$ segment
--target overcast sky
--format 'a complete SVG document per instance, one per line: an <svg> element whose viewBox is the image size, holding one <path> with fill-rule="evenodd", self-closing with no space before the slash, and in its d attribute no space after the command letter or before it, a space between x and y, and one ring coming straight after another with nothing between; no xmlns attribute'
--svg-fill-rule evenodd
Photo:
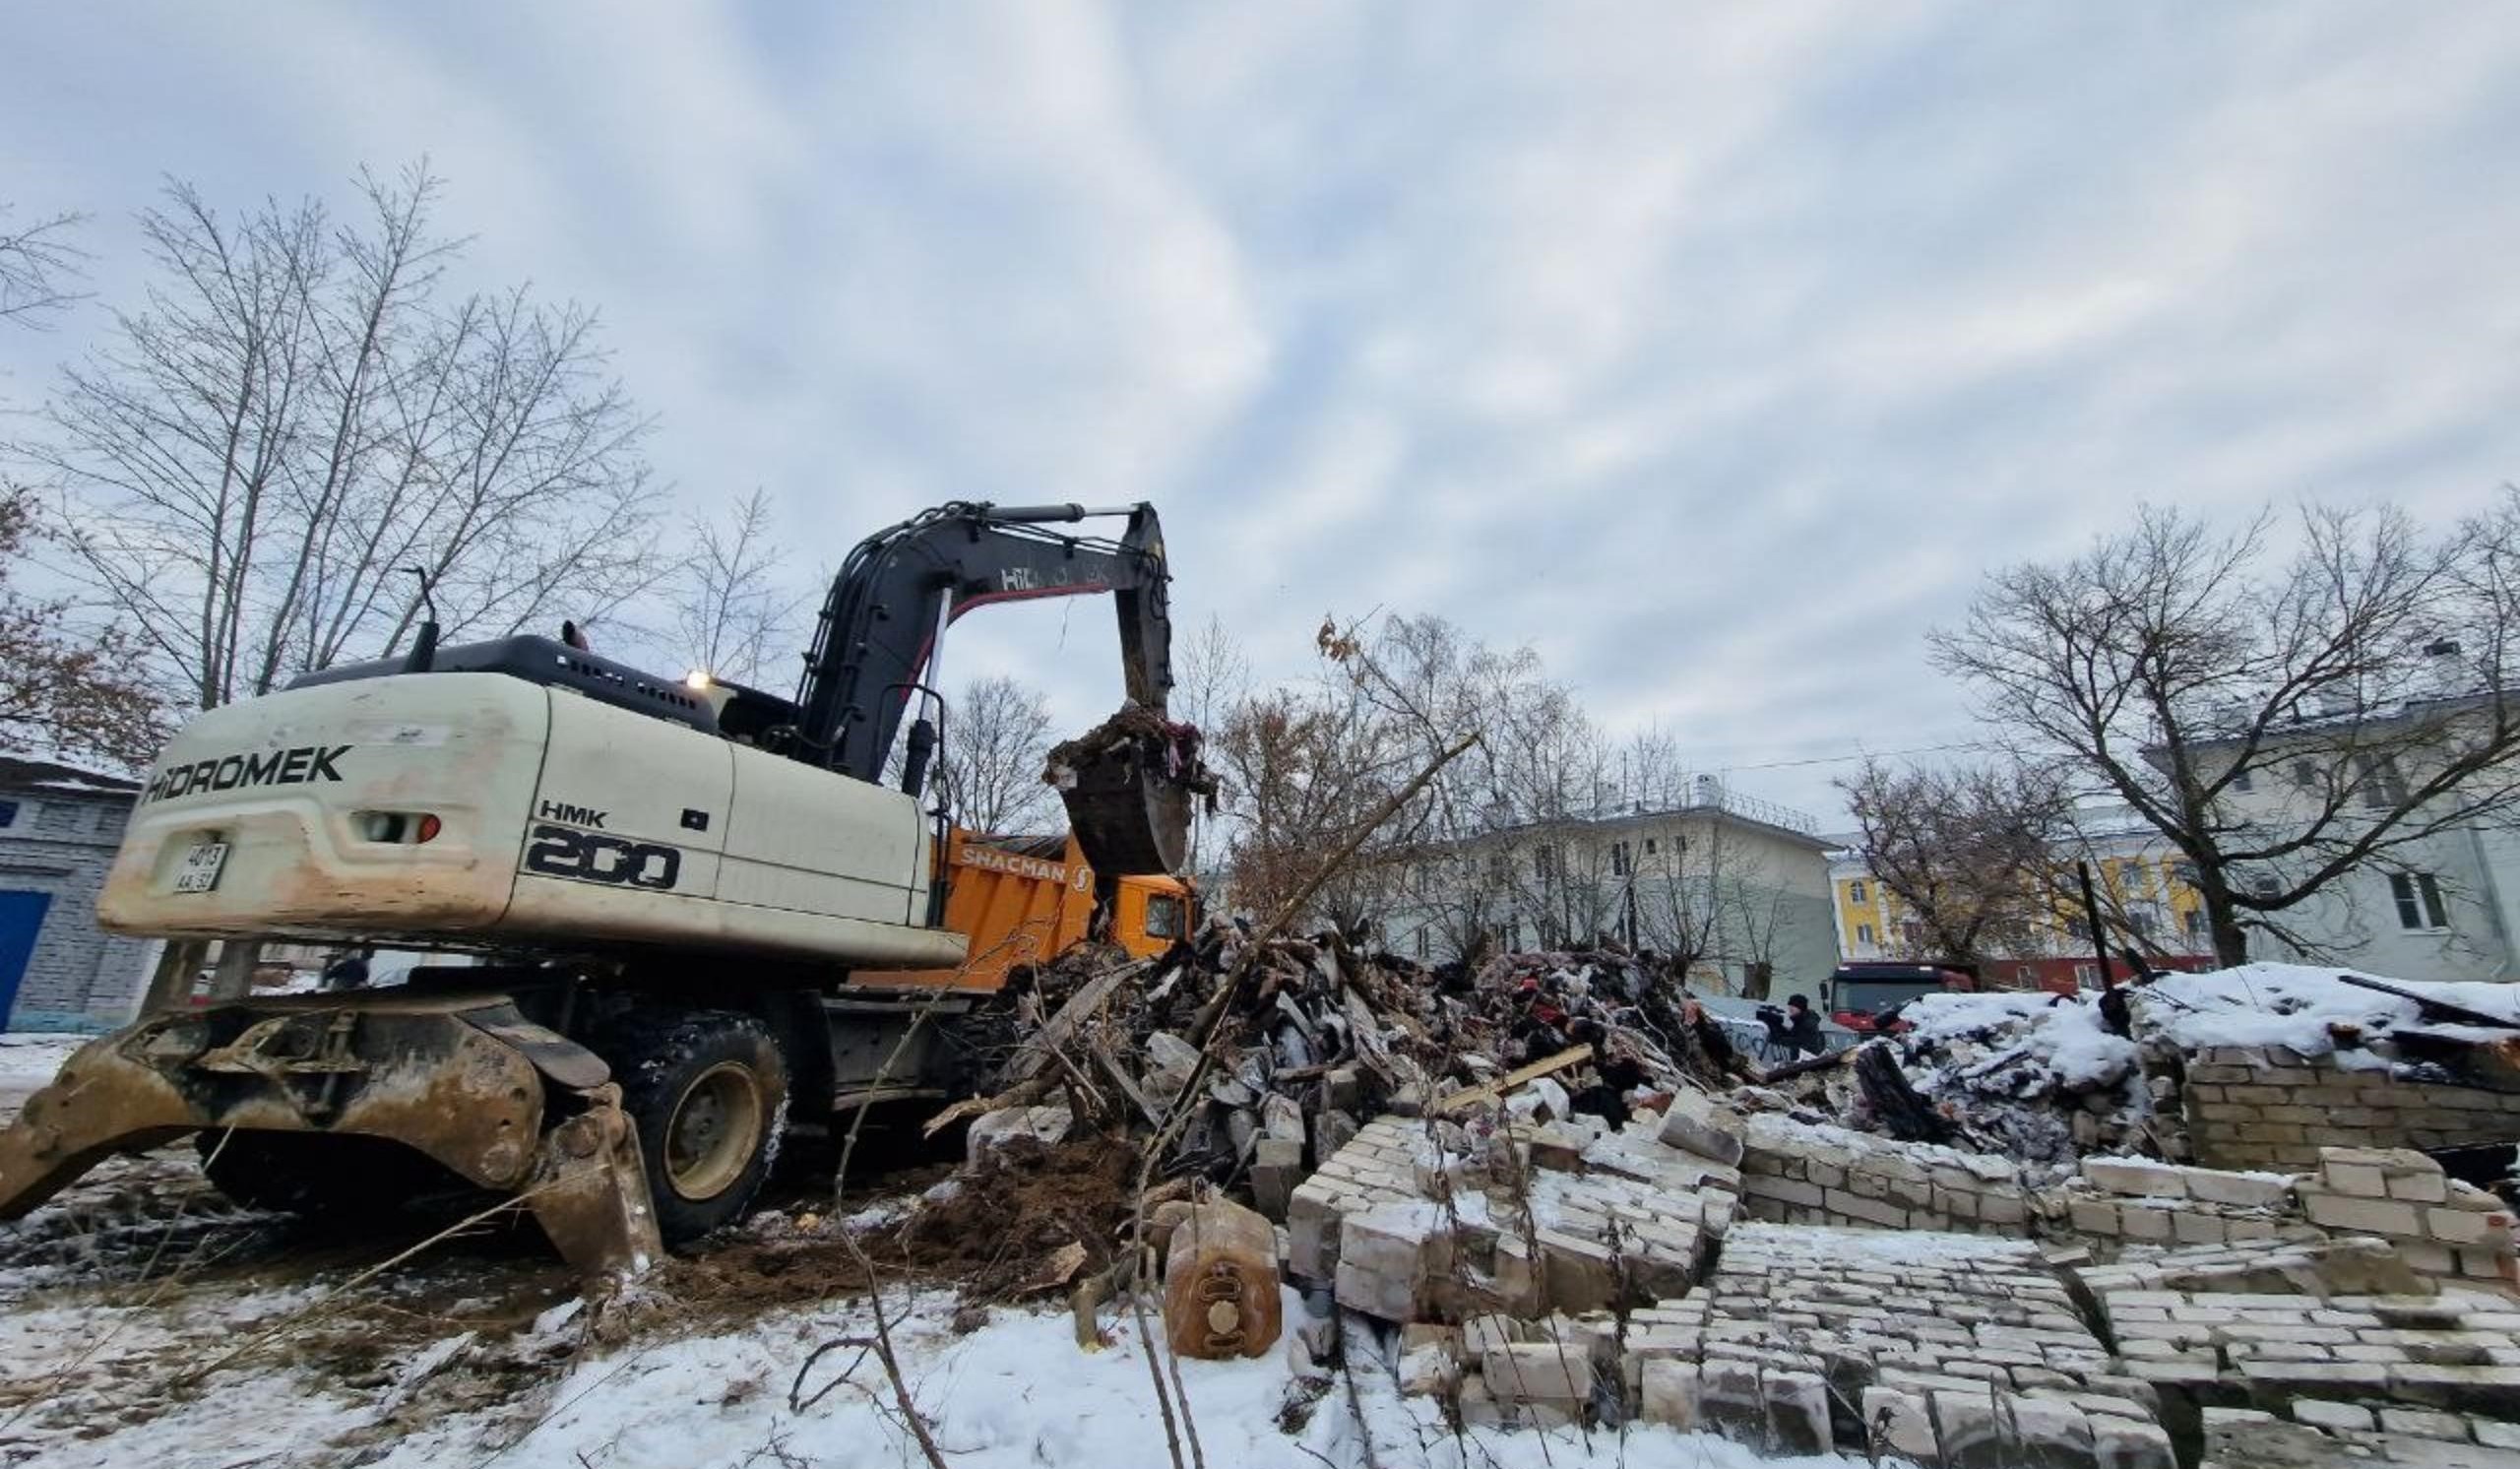
<svg viewBox="0 0 2520 1469"><path fill-rule="evenodd" d="M132 295L134 213L169 173L239 207L266 194L344 197L350 172L427 158L449 182L442 223L476 237L468 270L600 306L622 378L662 421L652 457L693 507L767 486L804 573L879 525L943 499L1157 501L1166 518L1184 625L1220 615L1266 673L1304 674L1323 612L1436 612L1496 643L1530 642L1614 727L1660 723L1700 765L1837 821L1827 759L1967 739L1966 698L1925 667L1922 639L1994 563L2068 553L2143 496L2232 514L2301 496L2394 501L2438 520L2481 506L2520 466L2520 16L2507 4L1576 5L301 5L18 6L0 51L0 195L25 213L87 210L97 300L43 337L0 336L0 391L23 404ZM1079 725L1117 699L1108 609L1082 604L973 617L957 665L1025 671Z"/></svg>

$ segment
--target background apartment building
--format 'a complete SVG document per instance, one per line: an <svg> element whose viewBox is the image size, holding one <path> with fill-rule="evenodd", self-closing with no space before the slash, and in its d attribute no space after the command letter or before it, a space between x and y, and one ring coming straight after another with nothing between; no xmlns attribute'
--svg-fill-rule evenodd
<svg viewBox="0 0 2520 1469"><path fill-rule="evenodd" d="M1556 820L1525 824L1412 856L1384 912L1383 940L1396 952L1438 961L1460 956L1480 939L1509 950L1583 947L1605 939L1680 962L1692 985L1709 992L1778 996L1818 984L1835 965L1837 950L1831 915L1828 846L1809 815L1744 795L1708 776L1678 782L1663 799L1613 798Z"/></svg>
<svg viewBox="0 0 2520 1469"><path fill-rule="evenodd" d="M2475 788L2505 786L2510 778L2499 767L2415 810L2423 835L2377 854L2305 902L2270 916L2273 927L2251 936L2252 958L2335 962L2378 974L2425 981L2504 982L2520 980L2520 839L2511 805ZM2457 743L2460 720L2490 718L2489 701L2481 695L2410 700L2383 713L2339 713L2310 718L2264 733L2245 772L2227 786L2222 800L2232 819L2256 836L2321 828L2321 844L2288 859L2240 870L2238 885L2270 893L2289 885L2297 865L2319 861L2338 843L2354 838L2357 823L2374 821L2399 808L2433 771L2442 748ZM2207 760L2231 744L2199 746Z"/></svg>

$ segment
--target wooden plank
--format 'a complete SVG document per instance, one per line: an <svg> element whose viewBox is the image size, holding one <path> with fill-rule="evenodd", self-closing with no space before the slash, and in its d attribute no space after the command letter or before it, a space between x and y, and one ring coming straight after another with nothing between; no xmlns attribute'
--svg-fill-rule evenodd
<svg viewBox="0 0 2520 1469"><path fill-rule="evenodd" d="M1594 1053L1590 1045L1578 1045L1518 1068L1490 1081L1455 1092L1438 1101L1433 1109L1436 1116L1446 1116L1492 1099L1533 1080L1555 1073L1591 1059Z"/></svg>

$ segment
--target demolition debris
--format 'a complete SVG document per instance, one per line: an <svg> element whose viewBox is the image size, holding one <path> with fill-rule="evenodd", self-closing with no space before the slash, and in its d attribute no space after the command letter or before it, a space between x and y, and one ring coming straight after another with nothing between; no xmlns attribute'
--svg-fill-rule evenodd
<svg viewBox="0 0 2520 1469"><path fill-rule="evenodd" d="M2273 1412L2296 1439L2347 1462L2397 1414L2421 1413L2432 1440L2482 1451L2520 1433L2520 1346L2508 1145L2520 1141L2520 1087L2454 1047L2499 1051L2520 1029L2460 997L2259 967L2135 992L2118 1009L2052 994L1952 994L1911 1004L1899 1028L1845 1053L1763 1071L1660 966L1616 951L1512 955L1432 969L1328 936L1262 942L1221 924L1158 961L1075 953L1033 974L984 1054L990 1095L947 1116L971 1120L970 1194L924 1205L919 1239L1012 1206L1010 1169L1081 1170L1104 1181L1099 1207L1022 1235L1026 1256L1128 1273L1123 1175L1153 1148L1159 1245L1210 1199L1237 1195L1283 1226L1273 1248L1238 1246L1305 1291L1306 1319L1287 1323L1298 1380L1368 1351L1463 1431L1663 1425L1721 1434L1764 1453L1897 1453L1924 1465L2040 1463L2131 1469L2256 1464L2232 1413ZM1249 1282L1218 1273L1211 1288L1167 1284L1177 1350L1200 1357L1202 1332L1247 1350L1248 1335L1199 1325L1191 1299L1233 1314ZM2499 1163L2453 1176L2419 1146L2500 1142Z"/></svg>

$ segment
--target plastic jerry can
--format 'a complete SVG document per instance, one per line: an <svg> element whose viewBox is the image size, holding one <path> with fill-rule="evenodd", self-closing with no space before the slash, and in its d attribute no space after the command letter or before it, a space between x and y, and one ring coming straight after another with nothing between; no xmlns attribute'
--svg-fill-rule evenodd
<svg viewBox="0 0 2520 1469"><path fill-rule="evenodd" d="M1164 1313L1169 1346L1178 1356L1207 1360L1261 1356L1275 1345L1283 1329L1280 1273L1274 1228L1263 1216L1234 1202L1220 1199L1197 1204L1172 1230L1166 1261Z"/></svg>

